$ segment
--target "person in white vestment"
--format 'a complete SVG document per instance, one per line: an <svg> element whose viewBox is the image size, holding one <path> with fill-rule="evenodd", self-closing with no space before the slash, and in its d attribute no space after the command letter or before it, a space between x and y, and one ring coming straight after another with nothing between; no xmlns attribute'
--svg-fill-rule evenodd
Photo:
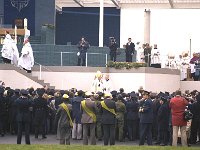
<svg viewBox="0 0 200 150"><path fill-rule="evenodd" d="M2 53L2 58L4 63L9 63L10 64L12 60L13 56L12 42L13 42L11 37L9 33L9 31L5 31L5 38L3 42L3 46L1 51Z"/></svg>
<svg viewBox="0 0 200 150"><path fill-rule="evenodd" d="M111 81L109 77L109 74L106 74L104 78L103 85L103 89L104 93L110 93L112 90L112 86Z"/></svg>
<svg viewBox="0 0 200 150"><path fill-rule="evenodd" d="M154 44L154 47L151 52L151 66L161 68L160 54L160 52L158 48L157 49L157 44Z"/></svg>
<svg viewBox="0 0 200 150"><path fill-rule="evenodd" d="M94 80L92 84L91 92L97 93L98 92L103 92L103 87L104 89L103 82L103 76L101 72L99 71L98 70L95 76Z"/></svg>
<svg viewBox="0 0 200 150"><path fill-rule="evenodd" d="M139 43L141 42L137 42L136 44L136 48L135 48L137 53L136 56L136 62L140 62L138 63L144 62L144 50L141 44Z"/></svg>
<svg viewBox="0 0 200 150"><path fill-rule="evenodd" d="M12 44L13 54L11 62L13 64L16 66L18 66L19 54L19 52L15 41L13 40L12 39Z"/></svg>
<svg viewBox="0 0 200 150"><path fill-rule="evenodd" d="M21 69L22 68L28 72L26 73L31 73L31 68L32 68L34 64L34 60L32 48L29 42L29 39L26 39L24 42L23 49L22 47L21 55L19 59L18 65Z"/></svg>
<svg viewBox="0 0 200 150"><path fill-rule="evenodd" d="M189 67L190 57L188 56L188 52L183 52L182 57L183 55L182 67L182 71L181 80L186 80L187 76L187 70Z"/></svg>

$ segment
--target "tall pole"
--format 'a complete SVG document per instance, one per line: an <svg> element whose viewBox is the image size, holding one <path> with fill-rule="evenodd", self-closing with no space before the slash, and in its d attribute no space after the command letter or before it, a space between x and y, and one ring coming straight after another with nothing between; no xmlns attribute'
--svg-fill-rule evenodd
<svg viewBox="0 0 200 150"><path fill-rule="evenodd" d="M104 21L103 23L104 15L104 0L100 0L100 8L99 23L99 47L103 47L103 27Z"/></svg>
<svg viewBox="0 0 200 150"><path fill-rule="evenodd" d="M150 19L151 11L150 10L146 10L145 8L144 15L144 43L149 43L150 45Z"/></svg>
<svg viewBox="0 0 200 150"><path fill-rule="evenodd" d="M192 54L191 53L192 53L191 44L191 37L190 39L190 59Z"/></svg>

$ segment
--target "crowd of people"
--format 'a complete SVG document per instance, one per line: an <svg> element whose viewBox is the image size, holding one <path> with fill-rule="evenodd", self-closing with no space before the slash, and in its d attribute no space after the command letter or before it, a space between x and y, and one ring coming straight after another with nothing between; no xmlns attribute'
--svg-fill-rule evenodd
<svg viewBox="0 0 200 150"><path fill-rule="evenodd" d="M21 55L19 58L19 53L18 49L16 45L16 42L14 41L9 33L9 31L5 31L5 38L3 42L2 50L1 51L3 62L3 63L8 64L14 64L14 65L19 67L27 71L27 73L31 73L31 68L33 67L34 63L33 51L28 38L25 38L24 40L23 47L21 51Z"/></svg>
<svg viewBox="0 0 200 150"><path fill-rule="evenodd" d="M180 138L182 146L187 146L190 144L196 144L200 137L200 93L196 90L189 93L187 90L183 95L179 90L171 94L168 92L152 93L141 88L137 91L133 91L129 93L125 93L122 87L118 91L107 89L104 85L102 92L93 86L96 91L88 91L86 92L73 88L69 90L58 90L50 89L46 86L42 88L35 89L31 88L27 89L12 89L2 84L0 87L0 135L3 137L10 133L17 135L17 144L21 144L22 132L25 131L25 138L26 144L30 144L30 133L34 134L36 139L41 135L42 139L48 138L48 134L57 134L57 139L59 139L61 144L70 144L70 140L82 140L84 145L96 145L96 140L103 141L104 145L115 145L116 140L123 142L128 140L132 141L139 140L139 145L144 145L146 140L148 145L154 145L154 144L162 146L168 145L177 146ZM190 110L193 115L193 118L189 120L184 118L185 109ZM96 80L100 79L98 74Z"/></svg>

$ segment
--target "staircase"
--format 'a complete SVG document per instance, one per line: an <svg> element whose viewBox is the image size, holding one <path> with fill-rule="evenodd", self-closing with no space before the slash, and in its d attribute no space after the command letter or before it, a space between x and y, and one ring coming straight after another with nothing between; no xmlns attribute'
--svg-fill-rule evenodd
<svg viewBox="0 0 200 150"><path fill-rule="evenodd" d="M55 89L55 86L51 86L50 83L45 83L44 80L39 80L38 77L32 76L32 74L30 73L28 73L24 70L18 69L20 68L13 66L15 65L9 64L0 64L0 70L14 70L19 73L28 78L39 84L43 86L46 85L51 89Z"/></svg>

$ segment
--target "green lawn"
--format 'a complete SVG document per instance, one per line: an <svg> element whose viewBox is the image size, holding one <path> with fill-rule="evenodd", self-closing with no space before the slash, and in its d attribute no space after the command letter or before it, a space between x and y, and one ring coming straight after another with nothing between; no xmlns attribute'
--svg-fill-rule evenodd
<svg viewBox="0 0 200 150"><path fill-rule="evenodd" d="M75 145L70 146L52 145L7 145L1 144L0 146L0 150L152 150L156 149L163 150L178 150L176 149L185 150L187 149L192 150L196 150L200 148L198 147L174 147L166 146L168 147L152 146L81 146L83 145L77 146L73 146Z"/></svg>

